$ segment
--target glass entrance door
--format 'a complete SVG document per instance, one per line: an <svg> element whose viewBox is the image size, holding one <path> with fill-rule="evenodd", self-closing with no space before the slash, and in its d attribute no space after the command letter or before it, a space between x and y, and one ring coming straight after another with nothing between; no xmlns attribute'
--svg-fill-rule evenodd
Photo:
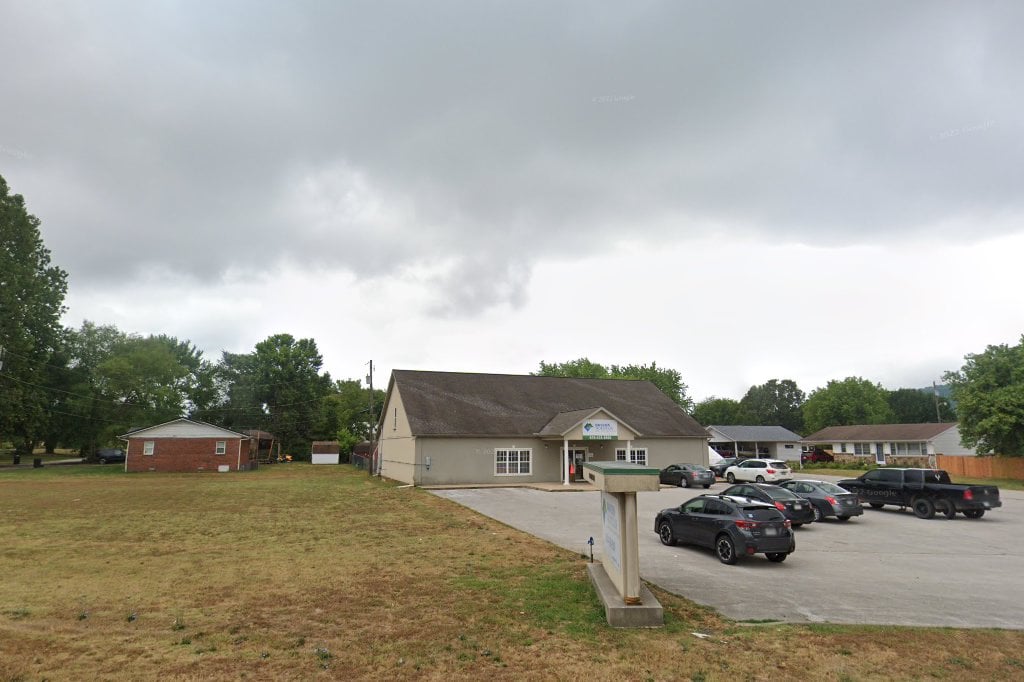
<svg viewBox="0 0 1024 682"><path fill-rule="evenodd" d="M569 452L573 466L573 470L569 480L584 480L581 463L585 461L589 461L589 454L587 450L583 448L574 448L570 447ZM564 462L564 447L561 451L563 455Z"/></svg>

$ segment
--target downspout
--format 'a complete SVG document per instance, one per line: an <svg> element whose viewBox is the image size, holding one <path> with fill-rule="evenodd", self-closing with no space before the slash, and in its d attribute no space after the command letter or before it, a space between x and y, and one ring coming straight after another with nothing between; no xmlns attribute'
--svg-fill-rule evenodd
<svg viewBox="0 0 1024 682"><path fill-rule="evenodd" d="M236 471L239 471L240 469L241 447L242 439L239 439L238 444L238 457L236 467Z"/></svg>

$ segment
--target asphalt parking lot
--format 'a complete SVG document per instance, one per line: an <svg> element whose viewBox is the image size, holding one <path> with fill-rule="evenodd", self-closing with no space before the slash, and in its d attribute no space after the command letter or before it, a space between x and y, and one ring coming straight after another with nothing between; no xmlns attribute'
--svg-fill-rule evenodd
<svg viewBox="0 0 1024 682"><path fill-rule="evenodd" d="M729 484L721 482L707 490L669 488L638 494L639 544L642 578L666 590L709 606L734 619L1024 629L1024 491L1001 491L1002 507L979 520L938 518L921 521L908 510L865 508L864 515L843 523L832 520L808 525L796 530L797 551L781 564L770 563L760 555L733 566L722 565L709 549L662 546L652 527L658 510L677 505L698 494L724 490ZM586 553L588 538L595 538L595 558L600 558L601 528L599 492L550 492L521 488L435 490L431 492L575 552Z"/></svg>

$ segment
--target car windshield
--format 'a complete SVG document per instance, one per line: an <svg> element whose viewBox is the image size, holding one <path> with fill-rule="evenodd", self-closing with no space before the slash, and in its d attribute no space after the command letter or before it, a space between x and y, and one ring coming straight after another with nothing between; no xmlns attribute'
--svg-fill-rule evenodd
<svg viewBox="0 0 1024 682"><path fill-rule="evenodd" d="M830 494L848 494L849 491L829 482L816 483L816 487L823 492Z"/></svg>

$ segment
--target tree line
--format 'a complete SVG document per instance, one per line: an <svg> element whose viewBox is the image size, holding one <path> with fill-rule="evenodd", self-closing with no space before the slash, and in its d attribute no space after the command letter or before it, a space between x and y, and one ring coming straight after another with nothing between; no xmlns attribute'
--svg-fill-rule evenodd
<svg viewBox="0 0 1024 682"><path fill-rule="evenodd" d="M23 197L10 193L6 181L0 176L0 442L12 442L18 450L30 453L37 443L73 448L87 455L132 429L186 416L235 430L256 429L272 432L292 454L306 454L312 440L339 440L346 449L369 436L382 408L384 391L374 391L372 413L369 395L358 380L333 380L324 369L315 341L277 333L260 342L249 353L224 353L212 363L190 341L164 335L139 336L87 321L77 330L61 326L68 274L54 264L39 232L39 220L28 212ZM602 365L584 358L561 363L541 363L536 375L649 380L703 425L780 425L806 435L829 425L959 421L964 444L1008 455L1024 455L1024 334L1018 345L989 346L983 353L967 355L962 369L944 374L950 397L911 388L890 390L857 376L833 381L807 395L790 379L774 379L752 387L739 399L712 397L695 404L679 371L656 365Z"/></svg>
<svg viewBox="0 0 1024 682"><path fill-rule="evenodd" d="M87 456L134 428L149 426L185 416L237 431L256 429L271 432L286 450L300 457L308 454L313 440L339 440L344 452L368 436L382 409L383 391L374 391L372 413L370 395L358 379L336 380L323 370L323 360L313 339L297 339L288 334L275 334L256 344L251 353L224 353L216 362L208 361L192 342L165 335L143 336L125 333L114 326L85 321L77 330L60 325L68 274L52 263L39 231L39 220L27 212L22 196L13 194L0 176L0 442L12 442L16 451L27 455L41 442L52 452L57 446L77 450Z"/></svg>
<svg viewBox="0 0 1024 682"><path fill-rule="evenodd" d="M1017 456L1024 456L1024 338L1023 334L1018 346L990 346L982 353L968 355L962 369L944 373L946 394L939 394L937 389L900 388L892 391L859 376L830 381L807 394L791 379L774 379L752 387L739 399L712 397L695 403L687 394L688 388L677 370L650 365L604 366L585 357L562 363L541 363L537 375L575 377L645 379L651 381L703 425L743 425L782 426L800 435L808 435L830 426L902 423L959 422L963 443L980 451Z"/></svg>

